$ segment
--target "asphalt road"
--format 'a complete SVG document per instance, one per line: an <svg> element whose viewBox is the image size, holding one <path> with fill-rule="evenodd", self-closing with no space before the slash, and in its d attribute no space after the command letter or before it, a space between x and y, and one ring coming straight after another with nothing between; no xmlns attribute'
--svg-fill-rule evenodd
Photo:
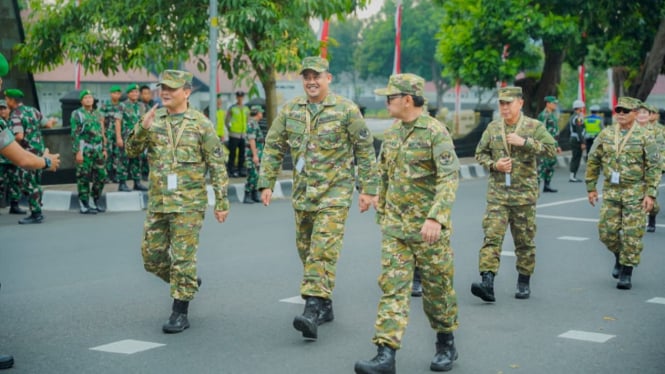
<svg viewBox="0 0 665 374"><path fill-rule="evenodd" d="M0 322L0 352L14 354L16 364L11 373L352 373L355 360L374 357L375 348L370 342L380 292L375 281L379 273L380 234L372 213L359 214L354 206L348 220L334 298L336 321L320 327L318 342L304 342L291 325L293 317L302 312L302 305L280 300L297 297L301 268L294 246L294 221L290 201L281 199L268 206L233 204L228 223L218 224L209 213L200 237L199 272L205 282L190 308L191 328L181 334L164 335L160 327L171 311L167 285L143 270L139 252L144 212L114 213L86 217L75 212L47 212L44 224L32 226L16 225L17 216L0 215ZM453 212L454 233L452 241L456 256L455 287L458 293L460 328L455 334L460 356L453 369L453 373L665 373L665 225L660 224L656 233L646 233L642 264L634 271L632 291L618 291L610 274L613 258L597 239L598 208L588 206L583 185L568 183L564 169L557 169L554 184L561 192L541 196L538 209L537 260L530 300L517 300L513 297L517 275L514 266L512 239L507 235L501 269L496 281L497 303L488 305L470 294L470 283L479 279L477 271L478 250L482 241L481 220L485 205L486 179L462 180ZM397 361L399 373L428 373L436 338L423 313L421 299L413 299L411 318ZM576 340L559 336L566 333Z"/></svg>

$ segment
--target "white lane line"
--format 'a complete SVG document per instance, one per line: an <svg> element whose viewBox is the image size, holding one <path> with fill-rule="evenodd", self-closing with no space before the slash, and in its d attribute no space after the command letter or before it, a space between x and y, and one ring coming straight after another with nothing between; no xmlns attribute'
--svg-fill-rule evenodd
<svg viewBox="0 0 665 374"><path fill-rule="evenodd" d="M516 256L514 252L512 251L502 251L501 254L501 256L514 257Z"/></svg>
<svg viewBox="0 0 665 374"><path fill-rule="evenodd" d="M132 354L163 346L166 344L143 341L128 339L123 340L91 348L89 349L104 352L126 354Z"/></svg>
<svg viewBox="0 0 665 374"><path fill-rule="evenodd" d="M604 343L611 339L615 337L615 335L604 334L598 333L575 330L570 330L558 336L558 337L578 340L599 343Z"/></svg>
<svg viewBox="0 0 665 374"><path fill-rule="evenodd" d="M586 237L567 236L563 236L556 238L560 240L577 241L585 241L590 239Z"/></svg>
<svg viewBox="0 0 665 374"><path fill-rule="evenodd" d="M565 200L554 202L543 204L538 204L537 203L536 208L544 208L548 207L561 205L579 202L582 201L587 201L588 203L588 197L582 197L584 198L579 198L575 199ZM603 195L601 194L600 193L599 198Z"/></svg>
<svg viewBox="0 0 665 374"><path fill-rule="evenodd" d="M287 298L279 300L281 302L289 303L298 304L304 305L305 303L301 296L293 296L295 297Z"/></svg>
<svg viewBox="0 0 665 374"><path fill-rule="evenodd" d="M563 216L545 215L537 214L536 217L539 218L551 219L560 220L570 221L591 222L598 222L599 220L600 219L583 218L571 217L567 216Z"/></svg>
<svg viewBox="0 0 665 374"><path fill-rule="evenodd" d="M665 298L661 297L655 297L653 298L646 301L646 302L650 303L663 304L665 305Z"/></svg>

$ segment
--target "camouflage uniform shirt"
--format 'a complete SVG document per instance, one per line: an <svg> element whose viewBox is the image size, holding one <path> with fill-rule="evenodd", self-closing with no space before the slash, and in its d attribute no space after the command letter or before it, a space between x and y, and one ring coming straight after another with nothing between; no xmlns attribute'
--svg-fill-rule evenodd
<svg viewBox="0 0 665 374"><path fill-rule="evenodd" d="M82 107L71 113L71 123L72 149L74 154L78 153L82 147L99 147L99 151L103 150L104 143L103 128L102 120L103 121L102 113L97 110L87 111Z"/></svg>
<svg viewBox="0 0 665 374"><path fill-rule="evenodd" d="M490 171L489 183L486 202L510 206L534 204L538 197L537 157L554 157L556 153L556 142L542 123L534 119L521 115L516 125L510 126L506 125L503 119L492 121L486 128L476 149L475 157L478 162ZM494 163L503 157L509 157L504 145L504 127L506 135L517 130L517 135L526 138L526 143L523 147L509 146L512 161L511 186L505 186L506 174L495 170Z"/></svg>
<svg viewBox="0 0 665 374"><path fill-rule="evenodd" d="M262 159L258 189L273 188L277 176L280 171L284 153L290 148L291 156L295 167L302 156L305 166L299 173L294 166L294 183L292 197L293 205L296 210L313 211L332 206L348 207L351 203L355 177L354 155L358 166L359 186L361 193L375 195L377 191L377 181L375 168L376 160L372 136L358 108L353 102L338 95L330 93L319 105L308 104L306 96L296 98L285 104L268 131ZM310 111L311 129L308 134L306 119L308 110Z"/></svg>
<svg viewBox="0 0 665 374"><path fill-rule="evenodd" d="M406 124L401 121L396 122L386 131L379 160L379 172L380 176L378 220L385 234L398 238L422 242L420 231L426 219L430 218L440 223L444 229L451 229L451 208L455 198L458 182L459 161L454 150L453 142L445 126L424 112L414 123Z"/></svg>
<svg viewBox="0 0 665 374"><path fill-rule="evenodd" d="M10 122L12 125L12 132L15 134L20 133L24 133L24 138L20 142L21 146L32 153L41 156L43 153L45 148L41 131L41 127L45 122L45 121L42 115L37 109L21 104L10 113Z"/></svg>
<svg viewBox="0 0 665 374"><path fill-rule="evenodd" d="M144 104L139 101L133 102L128 100L122 104L122 113L121 134L124 140L132 130L134 125L138 123L142 115L146 114L146 110Z"/></svg>
<svg viewBox="0 0 665 374"><path fill-rule="evenodd" d="M558 119L555 114L555 112L548 112L547 110L543 110L538 117L538 120L544 123L547 130L552 136L555 140L555 148L558 148L558 142L559 132Z"/></svg>
<svg viewBox="0 0 665 374"><path fill-rule="evenodd" d="M147 148L150 167L150 182L148 211L159 213L179 213L193 211L205 211L208 202L206 186L206 172L210 173L210 178L215 197L215 211L225 211L229 209L229 202L227 196L228 177L224 164L224 156L221 143L210 121L201 113L189 108L183 115L169 116L164 107L156 111L154 120L148 130L144 129L139 120L127 140L126 151L129 157L136 157ZM177 187L169 190L168 181L170 174L175 174L177 179ZM182 130L182 134L174 151L172 145ZM170 123L172 130L170 135L168 130Z"/></svg>

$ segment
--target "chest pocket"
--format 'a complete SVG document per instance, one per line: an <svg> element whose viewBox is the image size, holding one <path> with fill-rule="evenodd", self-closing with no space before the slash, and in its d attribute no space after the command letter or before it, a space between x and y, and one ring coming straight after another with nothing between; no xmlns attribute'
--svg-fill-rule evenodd
<svg viewBox="0 0 665 374"><path fill-rule="evenodd" d="M200 135L198 132L188 128L184 130L183 134L176 148L176 158L179 163L198 163L202 162L201 142Z"/></svg>
<svg viewBox="0 0 665 374"><path fill-rule="evenodd" d="M642 143L634 141L636 142L631 141L625 145L625 147L623 151L625 160L627 165L630 166L636 165L640 166L644 163Z"/></svg>
<svg viewBox="0 0 665 374"><path fill-rule="evenodd" d="M301 120L297 118L292 118L290 117L286 119L287 142L291 149L296 150L296 151L300 149L304 141L306 127L305 123Z"/></svg>
<svg viewBox="0 0 665 374"><path fill-rule="evenodd" d="M345 136L345 132L339 120L333 119L321 119L317 127L317 140L321 149L335 149L340 147L346 143L344 138Z"/></svg>
<svg viewBox="0 0 665 374"><path fill-rule="evenodd" d="M436 167L432 158L431 144L425 141L412 141L407 143L404 145L406 152L404 153L403 164L404 170L407 176L412 179L417 179L429 176L436 172Z"/></svg>

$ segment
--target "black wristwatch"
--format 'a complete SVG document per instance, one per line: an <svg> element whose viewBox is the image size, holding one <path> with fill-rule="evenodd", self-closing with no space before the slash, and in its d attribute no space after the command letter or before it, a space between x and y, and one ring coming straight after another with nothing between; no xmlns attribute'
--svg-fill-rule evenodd
<svg viewBox="0 0 665 374"><path fill-rule="evenodd" d="M43 168L44 169L50 169L51 165L51 159L46 157L44 157L45 165Z"/></svg>

